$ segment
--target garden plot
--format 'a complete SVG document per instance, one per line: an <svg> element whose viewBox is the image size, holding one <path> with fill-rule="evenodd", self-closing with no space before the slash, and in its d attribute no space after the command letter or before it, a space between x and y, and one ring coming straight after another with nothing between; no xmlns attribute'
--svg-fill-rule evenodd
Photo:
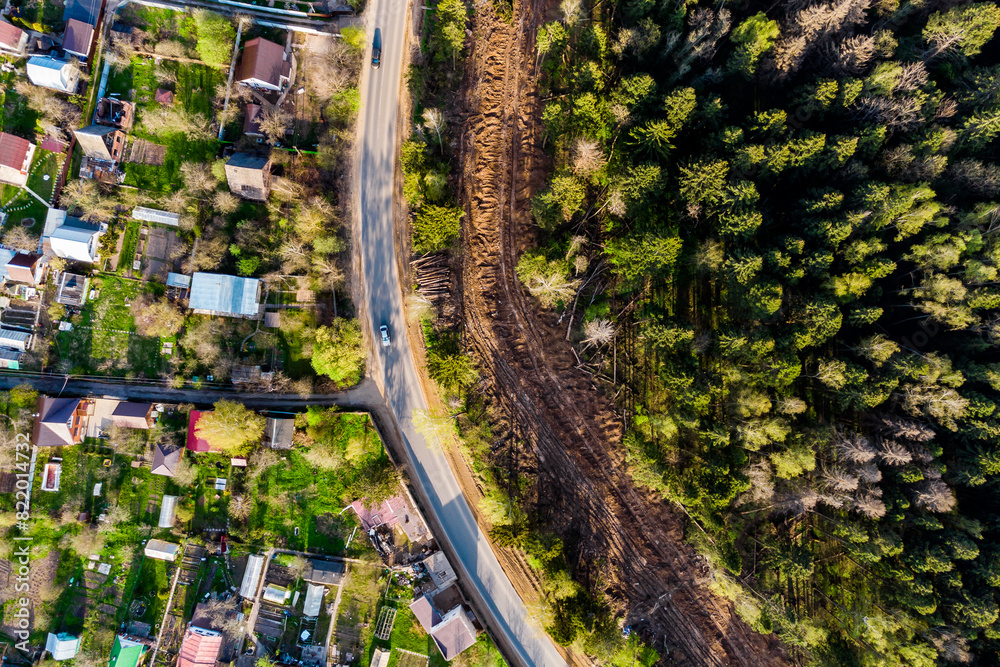
<svg viewBox="0 0 1000 667"><path fill-rule="evenodd" d="M176 232L159 227L150 228L145 254L142 277L147 280L154 278L162 282L166 281L169 272L177 272L180 267L180 260L186 249L186 245L179 238Z"/></svg>

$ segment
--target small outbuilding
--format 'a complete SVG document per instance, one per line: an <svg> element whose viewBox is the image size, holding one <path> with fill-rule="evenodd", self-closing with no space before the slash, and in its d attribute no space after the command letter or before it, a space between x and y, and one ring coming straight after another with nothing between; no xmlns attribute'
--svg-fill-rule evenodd
<svg viewBox="0 0 1000 667"><path fill-rule="evenodd" d="M32 339L32 334L22 331L0 327L0 347L14 349L23 352L27 351Z"/></svg>
<svg viewBox="0 0 1000 667"><path fill-rule="evenodd" d="M176 471L183 453L183 449L170 444L161 443L157 443L154 450L151 473L157 475L173 477Z"/></svg>
<svg viewBox="0 0 1000 667"><path fill-rule="evenodd" d="M255 597L259 583L265 560L263 555L251 554L248 558L239 593L241 597L251 600Z"/></svg>
<svg viewBox="0 0 1000 667"><path fill-rule="evenodd" d="M45 650L51 655L52 659L59 661L71 659L77 655L80 645L80 638L74 635L67 633L48 633L46 643Z"/></svg>
<svg viewBox="0 0 1000 667"><path fill-rule="evenodd" d="M179 544L173 543L158 539L152 539L147 542L144 551L145 555L150 558L172 562L176 560L180 548Z"/></svg>
<svg viewBox="0 0 1000 667"><path fill-rule="evenodd" d="M230 275L195 272L192 276L189 299L189 308L196 314L203 314L252 319L259 318L261 310L260 303L261 281L257 279L240 277Z"/></svg>
<svg viewBox="0 0 1000 667"><path fill-rule="evenodd" d="M164 495L161 502L161 506L158 523L158 528L173 528L176 518L176 510L178 497L171 495Z"/></svg>

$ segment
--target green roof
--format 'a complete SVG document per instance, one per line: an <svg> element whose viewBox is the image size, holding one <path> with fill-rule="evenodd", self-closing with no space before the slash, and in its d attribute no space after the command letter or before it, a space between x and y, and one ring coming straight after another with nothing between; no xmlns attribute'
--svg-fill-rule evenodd
<svg viewBox="0 0 1000 667"><path fill-rule="evenodd" d="M121 636L117 636L111 652L109 662L109 667L136 667L147 649L146 645Z"/></svg>

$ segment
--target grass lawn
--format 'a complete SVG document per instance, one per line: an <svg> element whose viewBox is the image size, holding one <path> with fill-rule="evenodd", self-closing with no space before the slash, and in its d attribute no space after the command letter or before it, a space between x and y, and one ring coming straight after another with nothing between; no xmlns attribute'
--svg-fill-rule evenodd
<svg viewBox="0 0 1000 667"><path fill-rule="evenodd" d="M148 377L157 377L162 373L164 362L160 354L160 339L144 337L134 333L134 319L131 314L130 302L139 296L141 289L140 282L100 275L91 282L91 288L99 290L97 297L84 306L80 323L73 331L56 333L55 344L62 370L74 373L91 373L96 372L119 376L140 373Z"/></svg>
<svg viewBox="0 0 1000 667"><path fill-rule="evenodd" d="M64 160L64 156L37 148L28 179L27 186L40 197L45 200L51 202L52 193Z"/></svg>
<svg viewBox="0 0 1000 667"><path fill-rule="evenodd" d="M4 225L5 230L20 226L23 219L32 218L34 222L30 229L31 233L39 236L43 230L48 207L22 188L6 184L0 190L0 209L8 215L7 219Z"/></svg>
<svg viewBox="0 0 1000 667"><path fill-rule="evenodd" d="M117 270L117 274L123 274L131 271L132 264L138 244L142 222L137 220L130 219L127 223L121 252L118 263Z"/></svg>
<svg viewBox="0 0 1000 667"><path fill-rule="evenodd" d="M318 468L295 449L288 451L283 461L269 469L260 479L253 495L257 500L249 522L256 533L250 539L269 539L295 550L313 550L333 554L344 554L345 542L357 524L354 513L339 513L347 504L365 495L370 475L379 476L383 466L391 466L374 433L368 415L345 414L316 409L312 415L313 425L306 430L310 437L333 450L332 458L341 460L334 469ZM366 547L365 540L359 539L356 543Z"/></svg>
<svg viewBox="0 0 1000 667"><path fill-rule="evenodd" d="M183 182L180 170L182 162L212 163L218 154L219 142L215 140L196 142L189 142L185 134L173 133L161 136L146 136L147 140L167 147L163 166L129 163L125 165L125 185L132 186L145 190L162 193L170 193L182 189Z"/></svg>

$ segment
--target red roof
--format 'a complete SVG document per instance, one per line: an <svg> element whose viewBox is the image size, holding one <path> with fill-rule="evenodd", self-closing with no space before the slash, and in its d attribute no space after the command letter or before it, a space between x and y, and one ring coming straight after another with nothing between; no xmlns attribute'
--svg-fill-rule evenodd
<svg viewBox="0 0 1000 667"><path fill-rule="evenodd" d="M237 81L252 79L262 81L277 87L281 82L281 78L290 75L290 62L284 60L284 46L259 37L249 40L244 46L242 57L235 76Z"/></svg>
<svg viewBox="0 0 1000 667"><path fill-rule="evenodd" d="M208 442L202 438L196 437L196 425L202 416L211 412L205 411L191 410L189 417L188 431L187 434L186 448L192 451L201 453L212 451Z"/></svg>
<svg viewBox="0 0 1000 667"><path fill-rule="evenodd" d="M64 142L60 141L49 136L46 136L39 146L44 150L60 154L65 153L68 145Z"/></svg>
<svg viewBox="0 0 1000 667"><path fill-rule="evenodd" d="M27 140L4 132L0 132L0 165L12 168L19 171L24 168L24 164L27 154L32 144Z"/></svg>
<svg viewBox="0 0 1000 667"><path fill-rule="evenodd" d="M200 628L192 625L186 631L177 660L177 667L209 667L214 666L222 645L223 636L217 632Z"/></svg>
<svg viewBox="0 0 1000 667"><path fill-rule="evenodd" d="M156 91L154 99L157 103L165 105L172 105L174 98L174 92L165 89L159 88Z"/></svg>
<svg viewBox="0 0 1000 667"><path fill-rule="evenodd" d="M0 21L0 44L13 48L17 47L23 34L23 30L5 21Z"/></svg>

